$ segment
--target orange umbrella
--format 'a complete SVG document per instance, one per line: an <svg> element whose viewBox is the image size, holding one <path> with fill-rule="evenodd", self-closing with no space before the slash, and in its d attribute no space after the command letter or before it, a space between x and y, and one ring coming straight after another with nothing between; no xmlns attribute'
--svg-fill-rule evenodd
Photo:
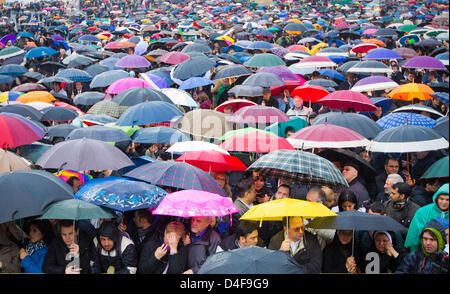
<svg viewBox="0 0 450 294"><path fill-rule="evenodd" d="M18 97L16 100L17 101L24 103L37 102L35 101L47 103L56 100L55 97L48 92L46 91L31 91Z"/></svg>
<svg viewBox="0 0 450 294"><path fill-rule="evenodd" d="M376 44L376 45L385 47L386 45L383 41L376 39L362 39L360 40L364 43L369 43Z"/></svg>
<svg viewBox="0 0 450 294"><path fill-rule="evenodd" d="M409 83L407 84L401 85L395 88L389 93L389 97L400 100L405 101L410 101L416 98L423 100L428 100L434 98L430 94L435 92L428 86L424 84L414 83Z"/></svg>
<svg viewBox="0 0 450 294"><path fill-rule="evenodd" d="M26 42L26 47L37 47L36 43L34 42Z"/></svg>
<svg viewBox="0 0 450 294"><path fill-rule="evenodd" d="M114 41L110 43L108 43L105 47L104 45L104 49L118 49L134 47L137 45L131 42L125 41L120 42L118 41Z"/></svg>

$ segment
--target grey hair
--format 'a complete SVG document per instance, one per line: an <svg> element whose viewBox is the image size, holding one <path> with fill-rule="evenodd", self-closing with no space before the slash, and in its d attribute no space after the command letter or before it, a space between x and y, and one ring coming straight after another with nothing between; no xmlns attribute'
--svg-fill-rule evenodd
<svg viewBox="0 0 450 294"><path fill-rule="evenodd" d="M389 175L388 175L387 179L390 179L392 182L392 184L397 184L395 183L401 182L403 183L404 181L402 177L398 174L391 174Z"/></svg>

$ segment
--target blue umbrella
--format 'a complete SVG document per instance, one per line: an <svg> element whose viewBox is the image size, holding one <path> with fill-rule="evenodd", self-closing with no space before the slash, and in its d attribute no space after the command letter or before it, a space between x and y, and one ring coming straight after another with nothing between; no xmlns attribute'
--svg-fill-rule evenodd
<svg viewBox="0 0 450 294"><path fill-rule="evenodd" d="M77 105L83 105L90 106L104 99L105 97L105 93L89 91L88 92L84 92L75 96L73 100L73 102Z"/></svg>
<svg viewBox="0 0 450 294"><path fill-rule="evenodd" d="M177 107L172 104L166 102L160 101L154 101L150 102L145 102L137 104L127 109L121 116L115 125L122 126L130 126L152 124L164 122L169 121L178 116L183 116L183 114Z"/></svg>
<svg viewBox="0 0 450 294"><path fill-rule="evenodd" d="M68 121L72 120L78 116L78 114L75 110L63 107L48 107L44 109L42 109L43 116L41 117L41 121L55 121L59 122L64 121Z"/></svg>
<svg viewBox="0 0 450 294"><path fill-rule="evenodd" d="M252 43L245 49L254 50L269 50L273 48L274 46L272 44L265 41L256 41Z"/></svg>
<svg viewBox="0 0 450 294"><path fill-rule="evenodd" d="M384 48L377 48L369 51L367 55L362 59L365 60L374 60L393 59L403 59L396 51Z"/></svg>
<svg viewBox="0 0 450 294"><path fill-rule="evenodd" d="M94 77L89 85L91 89L94 88L105 88L112 84L114 82L121 79L130 77L129 73L123 70L111 70L99 74Z"/></svg>
<svg viewBox="0 0 450 294"><path fill-rule="evenodd" d="M145 128L137 130L132 136L131 139L136 143L173 143L187 141L191 141L186 135L179 131L179 130L167 127L152 127L150 128Z"/></svg>
<svg viewBox="0 0 450 294"><path fill-rule="evenodd" d="M414 40L414 44L420 41L420 37L418 35L412 34L411 35L407 35L400 38L399 41L399 42L401 45L405 45L405 43L406 39L413 40Z"/></svg>
<svg viewBox="0 0 450 294"><path fill-rule="evenodd" d="M67 135L66 140L72 140L84 138L94 139L106 142L128 142L132 139L122 130L118 128L96 125L98 126L93 126L85 128L79 128L75 129Z"/></svg>
<svg viewBox="0 0 450 294"><path fill-rule="evenodd" d="M327 123L344 127L351 129L356 132L368 139L371 139L378 135L382 130L374 121L361 114L338 112L329 112L327 113L318 115L313 121L312 125Z"/></svg>
<svg viewBox="0 0 450 294"><path fill-rule="evenodd" d="M329 59L334 62L340 64L340 63L344 63L347 59L347 57L343 56L332 55L327 57L329 58Z"/></svg>
<svg viewBox="0 0 450 294"><path fill-rule="evenodd" d="M449 139L449 119L448 115L437 120L436 125L433 129L447 140Z"/></svg>
<svg viewBox="0 0 450 294"><path fill-rule="evenodd" d="M449 104L449 93L445 92L437 92L430 94L432 97L436 97L437 98L443 103L447 105Z"/></svg>
<svg viewBox="0 0 450 294"><path fill-rule="evenodd" d="M137 158L132 158L132 160L135 165L135 166L126 167L122 169L122 173L124 174L136 168L146 164L155 162L158 160L148 156L141 156Z"/></svg>
<svg viewBox="0 0 450 294"><path fill-rule="evenodd" d="M97 37L93 35L84 35L79 38L79 41L92 42L101 42L101 40Z"/></svg>
<svg viewBox="0 0 450 294"><path fill-rule="evenodd" d="M15 80L10 76L2 74L0 74L0 84L4 84L9 83Z"/></svg>
<svg viewBox="0 0 450 294"><path fill-rule="evenodd" d="M344 81L346 80L344 76L335 70L329 69L320 69L319 72L322 76L331 77L329 78L335 79L340 81Z"/></svg>
<svg viewBox="0 0 450 294"><path fill-rule="evenodd" d="M200 87L210 85L215 83L209 79L201 77L192 77L184 81L180 84L179 89L182 90L192 89Z"/></svg>
<svg viewBox="0 0 450 294"><path fill-rule="evenodd" d="M162 68L160 68L146 72L146 74L150 74L155 75L159 77L165 81L169 87L173 85L174 83L170 76L170 71L167 71Z"/></svg>
<svg viewBox="0 0 450 294"><path fill-rule="evenodd" d="M110 57L100 61L99 64L102 65L107 66L109 69L114 70L120 69L120 68L115 66L115 65L120 58L112 57Z"/></svg>
<svg viewBox="0 0 450 294"><path fill-rule="evenodd" d="M31 33L27 32L22 32L18 34L17 37L22 37L26 38L25 37L34 39L34 37Z"/></svg>
<svg viewBox="0 0 450 294"><path fill-rule="evenodd" d="M37 47L30 50L30 51L26 53L24 57L28 59L31 58L37 58L45 56L50 56L58 53L57 51L51 48L47 47Z"/></svg>
<svg viewBox="0 0 450 294"><path fill-rule="evenodd" d="M92 179L81 188L74 196L77 199L83 200L93 204L105 207L122 212L133 210L153 208L157 207L167 193L162 189L154 185L146 183L123 178L111 177L100 179Z"/></svg>
<svg viewBox="0 0 450 294"><path fill-rule="evenodd" d="M408 112L396 112L387 115L383 117L376 121L376 124L380 126L384 130L395 127L406 125L412 125L421 126L429 128L432 128L436 126L436 121L426 116L419 114Z"/></svg>
<svg viewBox="0 0 450 294"><path fill-rule="evenodd" d="M21 75L29 70L23 66L15 64L10 64L6 65L0 66L0 73L1 75L14 76L23 76Z"/></svg>
<svg viewBox="0 0 450 294"><path fill-rule="evenodd" d="M72 131L79 128L79 127L69 124L62 124L54 126L48 128L47 132L47 136L50 137L62 137L66 138Z"/></svg>
<svg viewBox="0 0 450 294"><path fill-rule="evenodd" d="M27 145L23 145L16 148L20 151L21 156L35 163L45 152L53 146L53 145L41 143L42 142L34 142L34 143Z"/></svg>
<svg viewBox="0 0 450 294"><path fill-rule="evenodd" d="M66 69L62 70L55 75L58 77L63 77L71 80L75 82L88 82L92 80L92 76L85 71L80 69L70 68L71 69Z"/></svg>

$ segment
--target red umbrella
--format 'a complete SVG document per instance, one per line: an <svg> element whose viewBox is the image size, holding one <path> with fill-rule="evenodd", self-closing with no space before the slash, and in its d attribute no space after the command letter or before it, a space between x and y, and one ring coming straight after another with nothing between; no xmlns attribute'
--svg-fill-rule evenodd
<svg viewBox="0 0 450 294"><path fill-rule="evenodd" d="M284 89L288 89L290 92L294 89L304 84L305 82L305 80L301 81L285 81L285 84L280 86L272 86L270 87L271 91L271 94L275 96L282 95L283 95L283 93Z"/></svg>
<svg viewBox="0 0 450 294"><path fill-rule="evenodd" d="M244 163L235 156L229 155L213 150L203 151L193 151L187 152L178 158L176 161L188 163L207 172L213 171L217 172L234 171L245 171L246 167Z"/></svg>
<svg viewBox="0 0 450 294"><path fill-rule="evenodd" d="M255 153L266 153L283 149L292 150L296 149L285 139L281 137L275 135L258 132L252 132L254 133L243 134L230 137L225 140L220 146L222 148L228 151L237 151Z"/></svg>
<svg viewBox="0 0 450 294"><path fill-rule="evenodd" d="M30 144L42 138L45 133L32 123L31 122L27 122L25 118L23 120L11 115L6 115L0 114L0 148L17 147L17 146L26 145Z"/></svg>
<svg viewBox="0 0 450 294"><path fill-rule="evenodd" d="M338 109L346 111L352 108L357 112L371 112L376 110L376 107L372 101L366 96L358 92L347 90L340 90L329 94L323 98L318 101L321 105L335 109Z"/></svg>
<svg viewBox="0 0 450 294"><path fill-rule="evenodd" d="M294 147L303 149L316 148L351 148L356 147L367 146L371 143L365 137L350 129L343 127L326 123L311 126L301 129L287 139Z"/></svg>
<svg viewBox="0 0 450 294"><path fill-rule="evenodd" d="M238 110L231 116L227 117L227 121L235 123L270 123L270 124L278 122L285 122L289 120L289 117L285 113L278 109L274 107L263 106L259 105L251 106L244 107Z"/></svg>
<svg viewBox="0 0 450 294"><path fill-rule="evenodd" d="M62 107L74 110L78 112L79 114L84 115L85 113L78 108L67 103L59 101L58 101L53 104L56 106Z"/></svg>
<svg viewBox="0 0 450 294"><path fill-rule="evenodd" d="M187 54L181 52L173 51L174 52L169 52L164 54L158 58L158 61L163 62L169 64L176 65L181 63L185 61L186 60L191 58L191 56Z"/></svg>
<svg viewBox="0 0 450 294"><path fill-rule="evenodd" d="M296 88L291 92L291 96L294 97L298 96L302 98L305 101L313 103L316 102L329 94L329 92L324 89L320 86L314 85L308 85L310 84L306 85L300 86Z"/></svg>
<svg viewBox="0 0 450 294"><path fill-rule="evenodd" d="M379 47L375 44L371 43L360 43L351 49L352 52L357 53L365 53L369 51L370 50L378 48Z"/></svg>
<svg viewBox="0 0 450 294"><path fill-rule="evenodd" d="M248 106L252 106L257 105L256 103L246 99L234 99L232 100L226 101L216 107L216 111L224 113L225 108L228 106L232 106L234 110L233 112L234 112L244 107Z"/></svg>

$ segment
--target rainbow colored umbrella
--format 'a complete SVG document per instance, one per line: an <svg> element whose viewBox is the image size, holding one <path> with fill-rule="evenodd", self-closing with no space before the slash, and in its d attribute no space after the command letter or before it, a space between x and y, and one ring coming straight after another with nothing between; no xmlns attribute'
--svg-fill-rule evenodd
<svg viewBox="0 0 450 294"><path fill-rule="evenodd" d="M74 177L80 180L83 185L94 177L90 176L92 175L89 175L71 170L63 170L53 174L62 179L66 182L71 178Z"/></svg>

